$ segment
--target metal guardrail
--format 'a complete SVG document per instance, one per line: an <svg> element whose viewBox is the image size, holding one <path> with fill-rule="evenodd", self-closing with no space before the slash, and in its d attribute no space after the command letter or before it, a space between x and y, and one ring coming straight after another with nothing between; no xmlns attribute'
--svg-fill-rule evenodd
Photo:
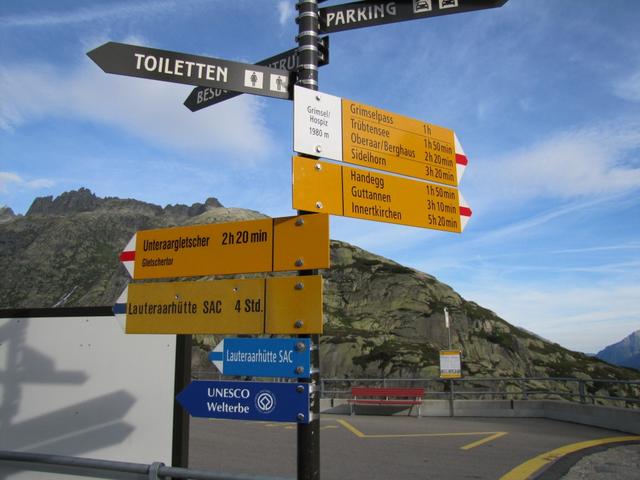
<svg viewBox="0 0 640 480"><path fill-rule="evenodd" d="M437 399L441 398L461 400L470 399L541 399L557 397L581 403L624 403L625 407L640 408L640 381L543 377L524 377L494 378L470 377L461 379L415 378L407 379L381 378L322 379L320 387L322 398L346 399L350 397L350 387L358 385L385 386L413 386L425 388L425 399ZM616 386L627 394L612 395L607 386ZM601 390L606 390L609 394L603 395ZM555 387L546 387L549 383Z"/></svg>
<svg viewBox="0 0 640 480"><path fill-rule="evenodd" d="M629 408L640 408L640 381L541 377L526 377L492 378L471 377L458 379L420 378L379 378L321 379L320 386L321 397L332 399L350 399L350 387L358 385L385 386L421 386L425 388L425 399L435 398L456 399L504 399L561 398L582 403L611 402L622 403ZM162 463L143 464L38 453L32 453L0 450L0 460L9 463L29 463L33 471L35 466L42 465L75 469L93 469L102 473L109 472L134 475L138 478L143 476L151 480L166 478L201 480L285 480L280 477L257 476L222 473L166 466ZM633 396L609 395L598 394L607 385L622 386L625 392L630 392ZM194 371L191 375L195 378L217 378L217 374L210 371ZM554 384L556 388L545 388L550 384Z"/></svg>
<svg viewBox="0 0 640 480"><path fill-rule="evenodd" d="M457 379L443 379L435 377L432 378L341 378L321 379L320 384L321 398L346 399L350 398L350 386L413 386L425 388L425 400L442 398L459 400L472 399L546 399L559 397L571 401L587 404L619 402L630 408L640 408L640 380L590 379L583 379L572 377L469 377ZM211 370L192 371L192 377L199 379L218 379L223 378L218 372ZM608 395L598 394L603 390L609 391L608 387L614 388L619 385L620 389L633 395ZM543 388L542 384L553 384L556 388Z"/></svg>
<svg viewBox="0 0 640 480"><path fill-rule="evenodd" d="M141 476L145 476L150 480L158 480L164 478L200 480L293 480L279 477L229 474L166 466L162 463L158 462L150 464L144 464L57 455L0 450L0 461L27 463L31 465L42 465L74 468L79 469L90 469L102 472L120 473ZM56 473L51 470L46 473ZM31 471L35 468L26 468Z"/></svg>

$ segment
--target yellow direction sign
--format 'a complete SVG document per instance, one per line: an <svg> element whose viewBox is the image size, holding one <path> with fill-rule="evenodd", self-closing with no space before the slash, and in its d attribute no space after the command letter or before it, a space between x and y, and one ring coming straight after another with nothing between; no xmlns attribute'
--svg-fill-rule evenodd
<svg viewBox="0 0 640 480"><path fill-rule="evenodd" d="M351 217L460 233L464 228L471 214L471 210L466 203L457 189L377 172L353 168L302 157L293 157L293 208Z"/></svg>
<svg viewBox="0 0 640 480"><path fill-rule="evenodd" d="M345 99L342 99L343 151L343 161L350 163L454 186L458 185L458 180L454 132L448 129ZM466 158L460 162L466 163Z"/></svg>
<svg viewBox="0 0 640 480"><path fill-rule="evenodd" d="M466 167L468 160L455 133L449 129L339 97L294 86L294 149L298 152L412 177L457 187Z"/></svg>
<svg viewBox="0 0 640 480"><path fill-rule="evenodd" d="M124 320L126 333L145 334L322 334L322 278L318 275L301 277L294 276L278 278L238 279L207 281L139 283L132 283L123 292L114 306L114 313L119 319Z"/></svg>
<svg viewBox="0 0 640 480"><path fill-rule="evenodd" d="M327 215L305 215L296 217L272 218L238 222L178 227L154 230L137 231L119 257L133 279L167 278L227 274L329 268L329 225Z"/></svg>
<svg viewBox="0 0 640 480"><path fill-rule="evenodd" d="M322 278L319 274L309 276L268 278L266 282L266 306L265 333L274 334L315 334L322 333L323 322L322 303L323 297Z"/></svg>

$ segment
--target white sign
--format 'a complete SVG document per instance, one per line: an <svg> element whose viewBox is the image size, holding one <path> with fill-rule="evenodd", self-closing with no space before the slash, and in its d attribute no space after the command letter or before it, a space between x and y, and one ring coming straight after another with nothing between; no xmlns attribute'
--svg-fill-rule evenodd
<svg viewBox="0 0 640 480"><path fill-rule="evenodd" d="M461 352L458 350L444 350L440 352L440 378L462 378L461 369Z"/></svg>
<svg viewBox="0 0 640 480"><path fill-rule="evenodd" d="M127 462L155 460L170 464L172 457L172 445L176 335L124 335L114 316L0 318L0 375L0 416L3 420L0 436L0 449L37 453L80 456ZM62 473L40 472L38 466L0 461L0 478L16 480L91 480L97 478L85 470L72 474L69 469ZM115 475L110 478L130 478Z"/></svg>
<svg viewBox="0 0 640 480"><path fill-rule="evenodd" d="M342 117L341 98L331 95L294 85L294 151L342 161Z"/></svg>
<svg viewBox="0 0 640 480"><path fill-rule="evenodd" d="M261 89L263 88L263 73L258 71L245 70L244 83L245 87Z"/></svg>
<svg viewBox="0 0 640 480"><path fill-rule="evenodd" d="M288 85L288 77L281 75L270 75L270 90L275 91L279 91L283 92L287 91Z"/></svg>

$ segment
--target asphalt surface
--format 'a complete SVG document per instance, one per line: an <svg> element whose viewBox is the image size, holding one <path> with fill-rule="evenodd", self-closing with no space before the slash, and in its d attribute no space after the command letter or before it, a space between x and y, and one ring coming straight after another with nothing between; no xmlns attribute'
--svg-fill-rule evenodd
<svg viewBox="0 0 640 480"><path fill-rule="evenodd" d="M545 453L584 441L604 442L608 439L626 438L630 435L622 432L545 419L408 417L404 416L326 415L321 416L321 479L495 479L516 480L520 478L561 479L608 478L624 480L640 479L640 445L615 446L604 451L586 450L564 455L556 461L549 461ZM297 426L293 424L218 420L191 418L190 467L220 472L295 478L297 469ZM534 458L534 474L523 476L522 466L531 466Z"/></svg>

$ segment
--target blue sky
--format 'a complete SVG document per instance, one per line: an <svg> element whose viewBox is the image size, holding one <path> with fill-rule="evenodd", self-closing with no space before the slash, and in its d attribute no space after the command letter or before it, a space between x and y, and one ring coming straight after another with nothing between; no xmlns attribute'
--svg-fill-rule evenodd
<svg viewBox="0 0 640 480"><path fill-rule="evenodd" d="M436 276L466 297L494 311L508 321L572 349L594 352L640 328L640 35L640 3L634 0L511 0L502 8L360 29L331 34L330 64L320 69L320 91L454 129L470 161L460 188L474 213L462 235L337 217L331 219L331 235ZM24 214L35 197L86 187L100 196L135 198L161 205L200 202L213 195L225 205L252 209L273 216L291 216L292 102L246 95L192 114L182 104L191 87L103 73L85 54L108 40L252 63L295 46L294 0L167 0L87 1L4 0L0 6L0 204Z"/></svg>

